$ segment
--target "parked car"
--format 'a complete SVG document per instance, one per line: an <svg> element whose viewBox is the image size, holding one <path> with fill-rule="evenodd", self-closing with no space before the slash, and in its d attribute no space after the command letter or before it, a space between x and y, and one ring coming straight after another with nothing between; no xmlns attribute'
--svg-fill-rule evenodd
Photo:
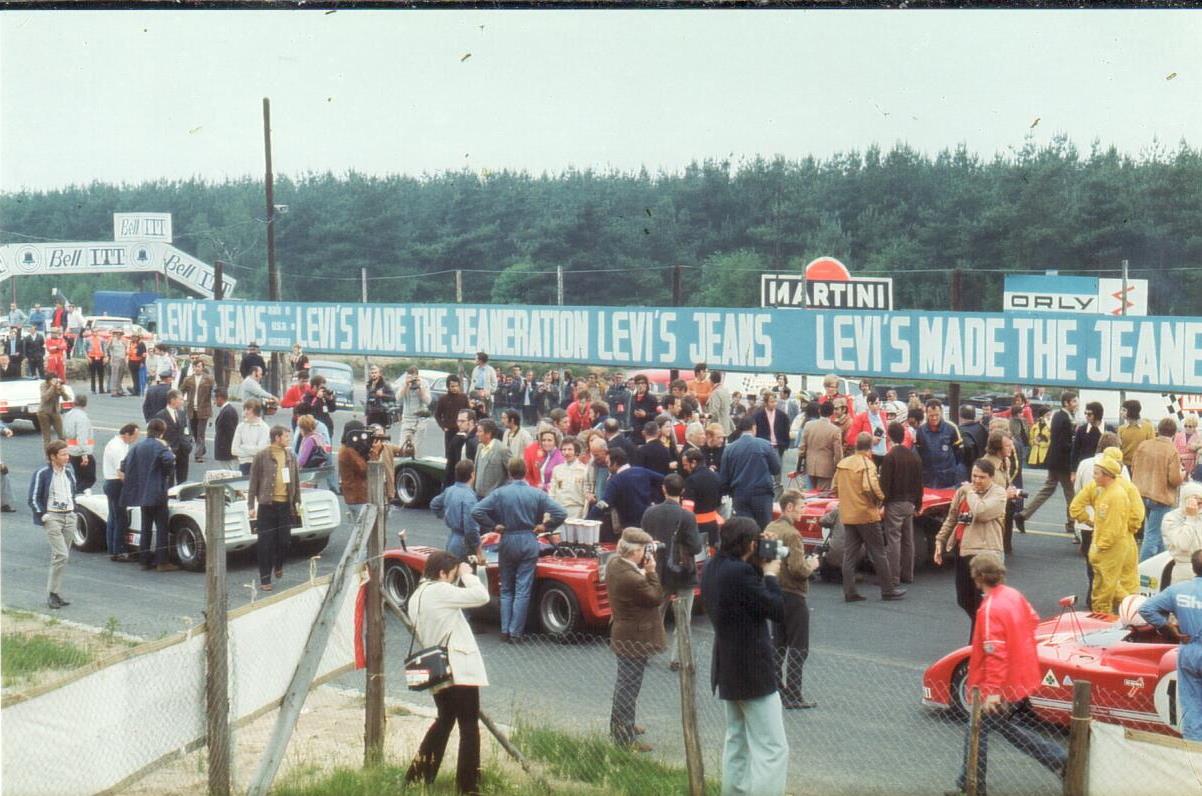
<svg viewBox="0 0 1202 796"><path fill-rule="evenodd" d="M103 343L107 344L112 335L113 330L121 328L127 341L134 334L138 334L146 345L148 349L154 347L156 340L155 335L139 324L131 322L129 318L113 316L85 316L85 329L90 325L94 333L98 332Z"/></svg>
<svg viewBox="0 0 1202 796"><path fill-rule="evenodd" d="M206 485L199 482L187 482L169 490L169 546L171 558L183 568L195 571L203 570L205 562ZM315 487L321 470L307 470L301 472L301 527L292 529L292 548L294 552L308 556L319 554L327 545L332 532L340 525L341 513L338 498L333 492ZM102 494L79 494L76 499L76 523L72 540L73 547L85 552L103 551L106 547L107 498ZM253 547L257 541L248 516L246 499L247 479L232 482L226 496L225 518L225 545L228 552L235 552ZM143 528L140 508L131 508L130 527L125 540L130 552L138 549Z"/></svg>
<svg viewBox="0 0 1202 796"><path fill-rule="evenodd" d="M317 359L309 359L310 377L318 375L324 376L328 387L335 393L337 409L350 410L354 409L354 378L353 371L350 365L340 362Z"/></svg>
<svg viewBox="0 0 1202 796"><path fill-rule="evenodd" d="M1040 622L1036 632L1036 646L1043 683L1029 698L1035 714L1048 723L1066 727L1070 724L1074 681L1085 680L1092 684L1091 713L1094 719L1146 731L1179 736L1182 717L1178 700L1177 671L1178 644L1163 637L1147 625L1126 626L1113 615L1072 611L1073 598L1064 598L1061 615ZM965 646L941 658L925 671L922 682L922 700L925 705L949 710L960 716L966 716L971 702L966 684L970 647Z"/></svg>
<svg viewBox="0 0 1202 796"><path fill-rule="evenodd" d="M26 420L33 424L34 430L39 430L37 413L41 398L40 390L43 380L32 377L0 381L0 419L8 425L17 420ZM74 394L70 385L65 385L67 398L59 402L61 410L64 413L74 408Z"/></svg>

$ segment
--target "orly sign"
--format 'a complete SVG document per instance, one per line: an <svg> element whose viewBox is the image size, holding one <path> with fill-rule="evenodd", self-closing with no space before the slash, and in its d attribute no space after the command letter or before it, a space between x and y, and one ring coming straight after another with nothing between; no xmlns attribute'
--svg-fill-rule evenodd
<svg viewBox="0 0 1202 796"><path fill-rule="evenodd" d="M893 379L964 380L1120 389L1138 386L1147 390L1193 392L1202 391L1202 317L1122 318L1061 313L957 313L752 309L388 304L201 301L165 299L157 302L158 335L167 343L234 349L255 341L268 350L286 350L298 342L311 353L436 358L469 358L484 350L495 359L633 367L689 367L702 360L712 368L819 374L829 372Z"/></svg>

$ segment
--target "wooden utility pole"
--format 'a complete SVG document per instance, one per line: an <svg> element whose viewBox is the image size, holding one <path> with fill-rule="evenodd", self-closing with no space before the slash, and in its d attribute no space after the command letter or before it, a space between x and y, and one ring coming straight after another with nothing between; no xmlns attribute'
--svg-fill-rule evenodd
<svg viewBox="0 0 1202 796"><path fill-rule="evenodd" d="M361 303L367 304L367 267L361 267ZM366 385L369 377L370 363L369 358L365 353L364 358L364 380Z"/></svg>
<svg viewBox="0 0 1202 796"><path fill-rule="evenodd" d="M382 762L385 731L384 688L384 628L381 584L383 573L383 540L386 532L387 504L384 479L388 477L382 461L373 461L368 463L368 503L377 507L376 517L368 539L367 556L369 577L365 609L366 661L365 766L374 766Z"/></svg>
<svg viewBox="0 0 1202 796"><path fill-rule="evenodd" d="M984 783L978 782L977 771L980 752L980 738L983 715L983 706L979 688L973 688L972 694L969 730L969 743L966 755L964 790L967 796L978 796Z"/></svg>
<svg viewBox="0 0 1202 796"><path fill-rule="evenodd" d="M225 371L225 349L215 349L213 360L213 376L216 386L227 387L227 383ZM219 301L224 298L224 287L223 280L225 262L217 259L214 264L214 300Z"/></svg>
<svg viewBox="0 0 1202 796"><path fill-rule="evenodd" d="M1086 792L1090 733L1091 682L1077 679L1073 684L1073 699L1068 750L1063 787L1063 796L1085 796Z"/></svg>
<svg viewBox="0 0 1202 796"><path fill-rule="evenodd" d="M462 271L457 269L455 272L455 300L457 304L463 304L463 292Z"/></svg>
<svg viewBox="0 0 1202 796"><path fill-rule="evenodd" d="M951 273L950 291L950 309L953 313L962 310L961 302L962 272L959 268L954 268ZM957 382L951 382L948 389L948 409L951 417L946 419L951 423L959 425L959 411L961 395L961 385Z"/></svg>
<svg viewBox="0 0 1202 796"><path fill-rule="evenodd" d="M680 307L683 301L682 292L682 266L678 263L674 265L672 275L672 302L674 307ZM679 378L679 370L673 367L670 371L670 380L675 380Z"/></svg>
<svg viewBox="0 0 1202 796"><path fill-rule="evenodd" d="M227 616L228 598L226 582L225 523L225 487L217 482L206 485L206 599L205 624L207 745L208 749L208 796L227 796L231 793L229 715Z"/></svg>
<svg viewBox="0 0 1202 796"><path fill-rule="evenodd" d="M695 695L695 668L691 643L690 625L691 617L684 607L682 600L674 600L673 607L678 656L680 663L679 675L681 702L682 723L690 796L702 796L705 790L704 771L700 737L698 729Z"/></svg>
<svg viewBox="0 0 1202 796"><path fill-rule="evenodd" d="M1128 292L1128 272L1129 260L1124 258L1121 262L1122 272L1122 277L1121 290L1122 296L1120 300L1120 313L1124 318L1127 314ZM1126 402L1126 390L1120 390L1120 406Z"/></svg>
<svg viewBox="0 0 1202 796"><path fill-rule="evenodd" d="M268 98L262 98L265 157L265 181L267 224L267 269L269 301L277 302L281 300L280 278L275 259L274 223L276 215L274 196L270 116L270 102ZM270 355L268 390L275 395L280 395L282 384L280 377L282 358L278 351L272 351Z"/></svg>

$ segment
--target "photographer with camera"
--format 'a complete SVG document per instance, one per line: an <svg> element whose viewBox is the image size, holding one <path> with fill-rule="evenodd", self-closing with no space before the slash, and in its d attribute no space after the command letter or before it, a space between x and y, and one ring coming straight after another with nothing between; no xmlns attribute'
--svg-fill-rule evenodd
<svg viewBox="0 0 1202 796"><path fill-rule="evenodd" d="M430 383L421 378L417 366L410 366L407 371L397 398L400 404L401 416L400 447L407 455L412 455L413 439L419 423L419 413L427 412L431 402Z"/></svg>
<svg viewBox="0 0 1202 796"><path fill-rule="evenodd" d="M803 666L808 657L809 639L809 612L807 604L808 580L819 563L817 555L806 555L803 540L796 526L805 509L805 496L797 490L785 490L780 497L781 516L765 529L766 533L775 535L780 545L779 553L784 556L779 578L783 598L784 621L773 625L773 636L779 663L778 686L782 694L782 704L785 709L806 709L816 707L816 703L806 700L803 695Z"/></svg>
<svg viewBox="0 0 1202 796"><path fill-rule="evenodd" d="M995 554L1004 562L1003 539L1003 526L1008 492L994 482L995 466L985 459L979 459L973 465L970 482L961 485L953 497L951 508L935 540L934 563L941 566L946 552L956 555L955 576L957 603L968 615L974 626L982 595L971 574L973 556L987 552Z"/></svg>
<svg viewBox="0 0 1202 796"><path fill-rule="evenodd" d="M654 540L649 534L635 527L624 529L617 549L618 555L611 558L606 567L606 583L612 608L611 647L617 659L617 672L612 702L610 732L615 743L645 752L653 749L650 745L636 741L636 737L643 730L635 724L638 699L648 658L666 648L666 638L661 612L665 599L658 572Z"/></svg>
<svg viewBox="0 0 1202 796"><path fill-rule="evenodd" d="M701 580L702 597L715 633L710 684L724 703L727 724L721 794L745 793L766 796L784 793L788 767L788 743L784 732L782 703L777 690L777 666L767 622L783 622L785 617L779 578L782 549L772 532L762 533L753 518L736 516L722 527L721 546L716 556L706 563Z"/></svg>
<svg viewBox="0 0 1202 796"><path fill-rule="evenodd" d="M395 405L396 396L392 388L384 377L381 370L378 366L372 365L369 370L369 374L366 386L366 396L365 417L367 425L378 424L387 429L391 423L391 412Z"/></svg>

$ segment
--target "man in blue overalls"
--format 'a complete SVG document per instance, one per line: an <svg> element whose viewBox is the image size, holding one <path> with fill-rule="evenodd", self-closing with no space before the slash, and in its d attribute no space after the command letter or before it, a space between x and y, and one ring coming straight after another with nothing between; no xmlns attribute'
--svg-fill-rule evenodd
<svg viewBox="0 0 1202 796"><path fill-rule="evenodd" d="M1182 735L1187 740L1202 741L1202 550L1195 550L1191 557L1191 564L1195 577L1188 581L1173 585L1145 602L1138 612L1153 626L1176 637L1181 644L1178 654L1178 679L1179 711L1182 717ZM1176 616L1176 625L1170 624L1169 615Z"/></svg>

